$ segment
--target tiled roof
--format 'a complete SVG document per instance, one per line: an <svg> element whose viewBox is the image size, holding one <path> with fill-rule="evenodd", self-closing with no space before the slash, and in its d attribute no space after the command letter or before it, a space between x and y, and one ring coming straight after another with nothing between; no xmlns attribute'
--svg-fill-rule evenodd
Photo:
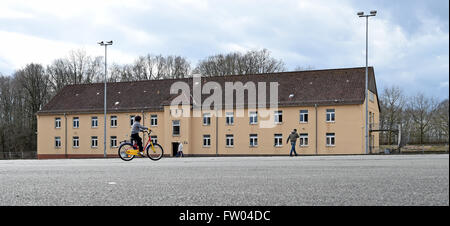
<svg viewBox="0 0 450 226"><path fill-rule="evenodd" d="M223 93L222 100L225 104L225 82L241 82L245 84L252 81L258 89L258 82L267 82L266 92L267 102L270 94L269 82L278 82L278 106L313 106L314 104L323 105L358 104L362 104L364 100L365 74L365 67L352 68L317 70L246 75L237 75L206 77L201 78L202 86L211 81L219 83ZM186 82L190 87L192 96L192 78L152 80L128 82L107 83L107 112L116 111L161 111L164 105L169 105L172 99L180 94L170 94L170 88L173 83L180 81ZM53 97L37 114L72 112L103 112L104 88L104 83L68 85ZM373 67L369 67L369 90L377 94ZM202 102L210 95L202 95ZM247 100L247 94L244 99Z"/></svg>

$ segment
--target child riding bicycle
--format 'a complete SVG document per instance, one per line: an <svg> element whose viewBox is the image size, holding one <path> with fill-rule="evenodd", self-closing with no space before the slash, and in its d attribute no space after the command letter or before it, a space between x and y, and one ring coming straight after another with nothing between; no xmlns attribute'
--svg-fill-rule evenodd
<svg viewBox="0 0 450 226"><path fill-rule="evenodd" d="M143 130L148 130L148 128L140 124L141 118L140 116L135 116L133 126L132 124L131 137L131 142L136 141L137 144L139 148L139 151L142 156L144 155L143 150L143 146L141 137L139 136L139 132Z"/></svg>

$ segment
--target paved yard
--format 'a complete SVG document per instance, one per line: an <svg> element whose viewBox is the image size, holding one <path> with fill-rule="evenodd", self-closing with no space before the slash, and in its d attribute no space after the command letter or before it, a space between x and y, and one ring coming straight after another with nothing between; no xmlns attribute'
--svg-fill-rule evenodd
<svg viewBox="0 0 450 226"><path fill-rule="evenodd" d="M431 155L327 156L289 157L241 157L165 158L156 162L146 159L135 159L130 162L125 162L119 159L20 160L0 160L0 205L227 205L449 205L449 154Z"/></svg>

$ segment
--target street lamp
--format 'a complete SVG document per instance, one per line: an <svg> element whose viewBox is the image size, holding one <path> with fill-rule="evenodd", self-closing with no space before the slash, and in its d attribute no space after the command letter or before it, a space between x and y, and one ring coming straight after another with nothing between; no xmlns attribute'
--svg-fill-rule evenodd
<svg viewBox="0 0 450 226"><path fill-rule="evenodd" d="M366 19L366 59L365 78L365 153L368 154L369 146L368 148L369 143L368 139L369 137L368 118L368 69L368 18L374 16L376 16L377 12L376 10L372 10L369 15L365 15L364 12L359 12L356 14L360 17L365 17Z"/></svg>
<svg viewBox="0 0 450 226"><path fill-rule="evenodd" d="M107 87L107 46L113 44L113 41L110 41L106 42L102 41L97 43L100 44L98 45L105 46L105 65L104 84L104 155L105 159L107 157L106 146L106 125L107 121L106 117L107 105L107 99L106 95Z"/></svg>

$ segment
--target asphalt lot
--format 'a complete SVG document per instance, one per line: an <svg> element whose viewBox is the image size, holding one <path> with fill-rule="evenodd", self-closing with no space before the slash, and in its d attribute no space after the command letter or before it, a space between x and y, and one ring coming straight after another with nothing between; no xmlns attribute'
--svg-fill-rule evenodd
<svg viewBox="0 0 450 226"><path fill-rule="evenodd" d="M83 205L224 205L402 205L449 205L449 154L423 155L334 156L276 157L228 157L166 158L156 162L146 159L135 159L130 162L125 162L119 159L75 159L53 160L0 160L0 206L23 205Z"/></svg>

